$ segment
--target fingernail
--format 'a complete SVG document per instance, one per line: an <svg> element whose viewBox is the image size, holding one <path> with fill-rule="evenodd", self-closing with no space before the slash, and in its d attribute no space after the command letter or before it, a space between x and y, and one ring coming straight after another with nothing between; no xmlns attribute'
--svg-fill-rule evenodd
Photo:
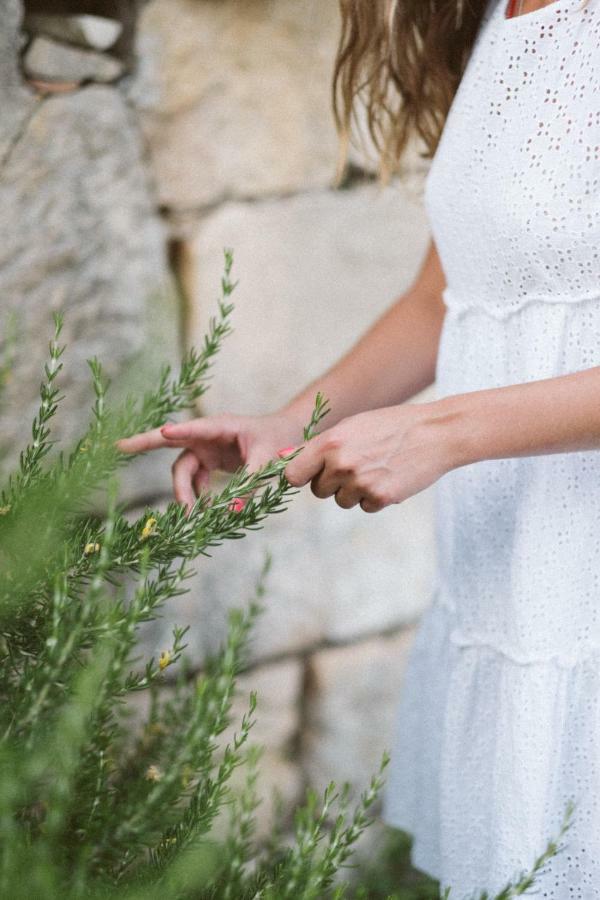
<svg viewBox="0 0 600 900"><path fill-rule="evenodd" d="M232 500L228 506L228 509L233 512L239 512L245 507L245 501L241 498L237 497Z"/></svg>
<svg viewBox="0 0 600 900"><path fill-rule="evenodd" d="M284 448L277 451L277 455L281 458L282 458L290 454L295 451L296 448L294 446L291 446Z"/></svg>

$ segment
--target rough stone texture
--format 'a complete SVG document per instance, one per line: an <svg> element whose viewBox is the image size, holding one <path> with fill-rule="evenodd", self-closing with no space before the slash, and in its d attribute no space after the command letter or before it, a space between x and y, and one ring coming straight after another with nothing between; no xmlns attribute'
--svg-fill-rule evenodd
<svg viewBox="0 0 600 900"><path fill-rule="evenodd" d="M60 40L65 40L80 46L93 48L102 51L106 50L112 46L122 32L122 24L106 17L87 15L73 16L63 16L35 14L25 15L24 23L25 29L31 34L42 34Z"/></svg>
<svg viewBox="0 0 600 900"><path fill-rule="evenodd" d="M302 762L310 782L322 790L331 779L339 783L348 780L356 793L362 790L379 767L383 751L392 749L393 730L402 677L415 630L409 629L389 637L371 639L343 647L318 651L310 656L308 686L305 701L307 717L302 746Z"/></svg>
<svg viewBox="0 0 600 900"><path fill-rule="evenodd" d="M119 92L105 87L93 87L71 94L53 97L40 102L3 167L0 197L5 225L0 246L0 285L3 298L2 323L11 312L15 315L19 338L16 365L3 408L2 444L15 450L27 436L52 328L52 310L65 311L64 340L68 345L61 385L67 396L57 422L57 436L69 439L81 429L87 419L91 393L86 359L97 355L121 387L143 388L152 382L159 361L177 356L175 301L167 273L164 231L154 210L143 162L143 153L135 123ZM128 476L128 494L163 491L170 479L158 459L149 458Z"/></svg>
<svg viewBox="0 0 600 900"><path fill-rule="evenodd" d="M39 102L35 95L23 85L18 66L18 54L20 43L19 31L22 17L21 6L19 0L0 0L0 107L2 111L0 118L0 179L2 175L2 167L14 144Z"/></svg>
<svg viewBox="0 0 600 900"><path fill-rule="evenodd" d="M92 34L92 39L108 39L106 26L100 33L97 26L98 18L111 21L115 21L120 25L118 38L111 46L111 53L128 62L132 56L138 10L140 5L139 0L27 0L26 4L28 13L35 16L74 17L80 18L77 14L84 13L91 13L80 17L86 20L84 30L88 35ZM90 19L96 19L95 26L90 27Z"/></svg>
<svg viewBox="0 0 600 900"><path fill-rule="evenodd" d="M382 191L371 185L348 191L315 192L280 200L226 204L203 221L190 251L196 267L190 278L195 287L190 322L191 340L199 341L214 310L215 289L222 264L222 247L229 244L234 250L234 272L240 283L232 298L236 306L232 321L235 331L226 341L204 408L208 411L224 409L255 414L269 411L281 404L336 361L354 342L359 335L410 284L425 251L429 231L422 208L415 198L416 184L407 189L397 185Z"/></svg>
<svg viewBox="0 0 600 900"><path fill-rule="evenodd" d="M108 82L114 81L124 73L124 63L96 51L70 46L40 35L34 39L24 55L24 72L31 78L81 83L85 81Z"/></svg>
<svg viewBox="0 0 600 900"><path fill-rule="evenodd" d="M156 108L145 113L145 128L151 144L161 203L174 209L187 209L215 203L229 197L255 197L267 194L291 192L329 184L334 174L338 145L330 109L329 86L339 26L337 0L223 0L217 3L185 0L155 0L149 4L141 19L141 39L153 39L157 61L160 99Z"/></svg>

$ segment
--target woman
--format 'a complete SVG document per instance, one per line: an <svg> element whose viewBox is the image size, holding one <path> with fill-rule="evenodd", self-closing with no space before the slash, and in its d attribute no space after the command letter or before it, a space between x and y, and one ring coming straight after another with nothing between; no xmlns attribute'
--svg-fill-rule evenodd
<svg viewBox="0 0 600 900"><path fill-rule="evenodd" d="M424 193L432 232L431 246L412 286L336 365L283 408L263 417L219 415L170 426L122 442L125 452L166 447L183 448L173 469L175 497L189 507L213 469L258 468L280 449L299 444L318 388L330 399L328 426L285 467L292 486L309 484L315 496L374 513L436 483L439 564L435 600L423 616L406 674L384 805L384 821L414 833L413 862L460 896L483 886L494 892L535 858L559 830L569 800L577 803L566 846L539 881L540 895L553 900L600 899L600 413L600 0L462 0L342 0L343 29L335 73L335 116L346 146L358 103L365 104L384 179L397 164L411 135L421 137L433 158ZM437 377L437 401L405 403Z"/></svg>

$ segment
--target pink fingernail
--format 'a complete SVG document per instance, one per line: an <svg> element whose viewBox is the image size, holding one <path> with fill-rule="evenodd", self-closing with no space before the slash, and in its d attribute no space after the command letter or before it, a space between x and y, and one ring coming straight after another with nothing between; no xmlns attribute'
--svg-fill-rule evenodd
<svg viewBox="0 0 600 900"><path fill-rule="evenodd" d="M294 446L291 446L284 448L277 451L277 455L281 458L282 458L288 455L293 452L296 448Z"/></svg>
<svg viewBox="0 0 600 900"><path fill-rule="evenodd" d="M239 512L245 507L245 501L241 498L237 497L232 500L228 506L228 509L233 512Z"/></svg>

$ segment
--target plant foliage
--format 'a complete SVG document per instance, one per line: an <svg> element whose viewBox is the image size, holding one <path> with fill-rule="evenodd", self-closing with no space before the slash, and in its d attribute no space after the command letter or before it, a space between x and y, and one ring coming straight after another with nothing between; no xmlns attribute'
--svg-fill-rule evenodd
<svg viewBox="0 0 600 900"><path fill-rule="evenodd" d="M61 399L59 383L65 349L60 342L62 319L57 316L31 437L0 496L0 896L54 898L268 898L341 896L342 888L333 886L335 872L349 857L352 844L368 823L366 811L376 797L386 760L352 813L331 784L320 801L312 790L296 816L293 844L275 835L262 850L254 839L257 748L248 743L257 699L254 693L233 740L221 748L218 739L230 722L236 675L245 666L248 636L260 606L268 562L247 608L231 609L227 641L196 676L183 661L185 630L175 628L171 645L156 659L136 660L139 626L154 619L165 603L185 592L191 561L226 540L239 539L286 506L294 492L282 473L288 459L271 461L252 475L242 466L218 494L201 493L189 516L174 502L163 512L148 508L132 522L119 506L114 475L127 460L117 449L115 439L161 425L170 415L190 408L205 391L210 367L230 329L232 254L226 250L221 298L200 351L191 350L175 375L165 366L153 391L118 408L110 408L107 382L97 359L89 362L95 398L90 424L70 452L52 452L51 425ZM132 697L144 691L149 695L147 718L133 734L125 714ZM328 408L320 394L303 437L309 441ZM90 499L107 484L105 516L90 514ZM246 768L245 789L238 795L230 789L231 774L239 765ZM213 825L230 806L229 832L216 840ZM172 692L159 691L166 672L176 666L179 674ZM241 511L231 502L242 493L250 498Z"/></svg>

